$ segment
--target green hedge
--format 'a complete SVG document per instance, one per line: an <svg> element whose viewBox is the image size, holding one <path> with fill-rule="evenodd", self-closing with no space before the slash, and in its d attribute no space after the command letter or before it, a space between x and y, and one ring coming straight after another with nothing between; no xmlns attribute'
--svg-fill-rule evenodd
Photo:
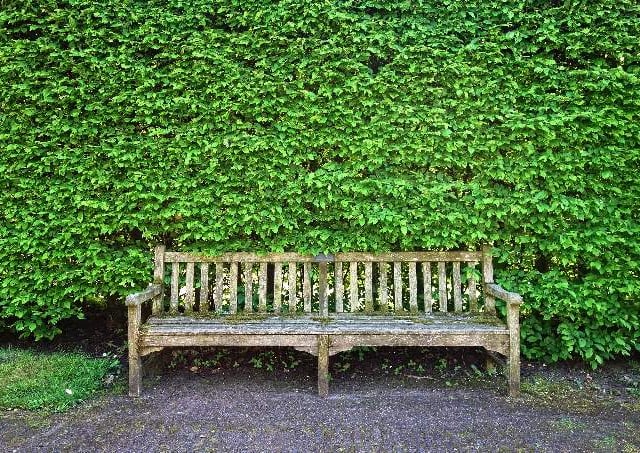
<svg viewBox="0 0 640 453"><path fill-rule="evenodd" d="M9 329L38 338L55 335L59 320L81 314L83 304L118 298L143 285L150 276L150 245L159 241L182 249L304 251L459 249L494 243L498 254L497 280L526 297L522 326L524 356L556 360L578 356L594 364L640 347L639 311L640 89L640 7L635 0L582 1L486 0L397 1L147 0L1 0L0 19L0 318Z"/></svg>

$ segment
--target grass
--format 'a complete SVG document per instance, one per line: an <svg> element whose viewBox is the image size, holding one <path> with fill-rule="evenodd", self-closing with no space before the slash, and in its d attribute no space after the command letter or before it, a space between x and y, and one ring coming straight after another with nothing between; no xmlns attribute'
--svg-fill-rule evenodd
<svg viewBox="0 0 640 453"><path fill-rule="evenodd" d="M119 367L118 361L112 358L94 359L78 353L41 353L19 349L0 348L0 409L14 409L41 410L59 412L67 409L90 397L105 387L105 380L112 380Z"/></svg>

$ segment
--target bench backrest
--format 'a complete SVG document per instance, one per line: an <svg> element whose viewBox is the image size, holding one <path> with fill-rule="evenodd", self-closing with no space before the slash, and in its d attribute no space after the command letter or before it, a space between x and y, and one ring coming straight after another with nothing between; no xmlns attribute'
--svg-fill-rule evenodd
<svg viewBox="0 0 640 453"><path fill-rule="evenodd" d="M490 248L486 247L481 251L369 253L344 253L312 256L293 253L274 253L262 255L251 253L230 253L214 256L166 251L163 245L155 249L154 281L165 285L163 294L153 300L153 313L188 314L224 313L233 314L249 313L316 314L322 318L334 313L353 312L415 313L480 311L495 312L495 303L492 298L482 295L482 283L493 283L493 268Z"/></svg>

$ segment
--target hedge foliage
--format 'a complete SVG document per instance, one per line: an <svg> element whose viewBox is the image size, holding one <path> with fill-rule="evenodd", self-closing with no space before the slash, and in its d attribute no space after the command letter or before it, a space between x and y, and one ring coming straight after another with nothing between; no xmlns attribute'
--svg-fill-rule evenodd
<svg viewBox="0 0 640 453"><path fill-rule="evenodd" d="M306 2L290 0L0 0L0 318L9 329L34 338L54 336L59 320L80 315L83 305L121 297L150 279L150 245L160 241L184 249L302 251L465 249L493 242L498 254L497 280L525 297L522 330L525 356L550 360L579 357L593 364L640 347L639 217L640 183L640 5L634 0L577 1L511 0L319 0Z"/></svg>

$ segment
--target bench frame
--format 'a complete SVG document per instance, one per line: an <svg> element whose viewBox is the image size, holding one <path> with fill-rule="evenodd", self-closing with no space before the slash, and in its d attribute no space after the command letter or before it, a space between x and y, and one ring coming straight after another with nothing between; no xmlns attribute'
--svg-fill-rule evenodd
<svg viewBox="0 0 640 453"><path fill-rule="evenodd" d="M309 256L294 254L273 254L261 256L245 253L226 254L216 257L166 251L163 245L155 247L154 282L145 289L126 298L128 309L129 395L135 397L141 394L142 356L173 346L184 347L207 346L288 346L318 356L318 394L326 397L329 387L329 356L359 346L481 346L491 353L496 352L507 358L508 394L514 398L520 392L520 347L519 308L523 298L518 294L506 291L494 282L491 249L486 245L481 252L408 252L389 254L354 253L348 254ZM506 328L485 331L437 329L426 334L417 333L401 334L390 332L367 332L363 334L348 331L324 330L320 327L308 332L291 329L286 319L281 320L281 331L258 333L247 330L247 324L240 321L234 321L234 327L223 332L207 333L189 328L197 322L176 312L179 288L177 273L180 266L174 263L187 263L187 312L194 302L193 261L200 263L260 263L260 305L266 298L266 263L304 262L304 285L305 311L310 324L319 324L317 320L341 319L343 323L356 325L368 316L364 314L346 313L329 313L327 299L327 263L360 262L439 262L442 281L445 261L457 263L457 285L456 307L460 299L460 262L482 262L482 286L485 313L495 316L495 298L505 300L507 309ZM170 314L176 322L183 322L185 330L178 335L163 336L150 334L142 318L142 305L150 300L153 304L152 311L155 316L164 312L164 289L165 263L173 264L171 291L172 295ZM319 308L317 313L311 313L310 303L311 297L306 278L308 274L307 263L319 263ZM201 300L208 301L210 297L207 271L202 271ZM416 297L415 264L412 264L413 273L409 277L413 311ZM407 313L389 312L384 314L394 320ZM221 297L221 277L215 286L216 298ZM369 283L371 280L371 264L367 264L365 270ZM371 291L368 287L366 300L372 299ZM395 280L394 292L399 280ZM440 285L440 297L444 289ZM320 315L312 319L311 314ZM474 289L476 284L470 281Z"/></svg>

